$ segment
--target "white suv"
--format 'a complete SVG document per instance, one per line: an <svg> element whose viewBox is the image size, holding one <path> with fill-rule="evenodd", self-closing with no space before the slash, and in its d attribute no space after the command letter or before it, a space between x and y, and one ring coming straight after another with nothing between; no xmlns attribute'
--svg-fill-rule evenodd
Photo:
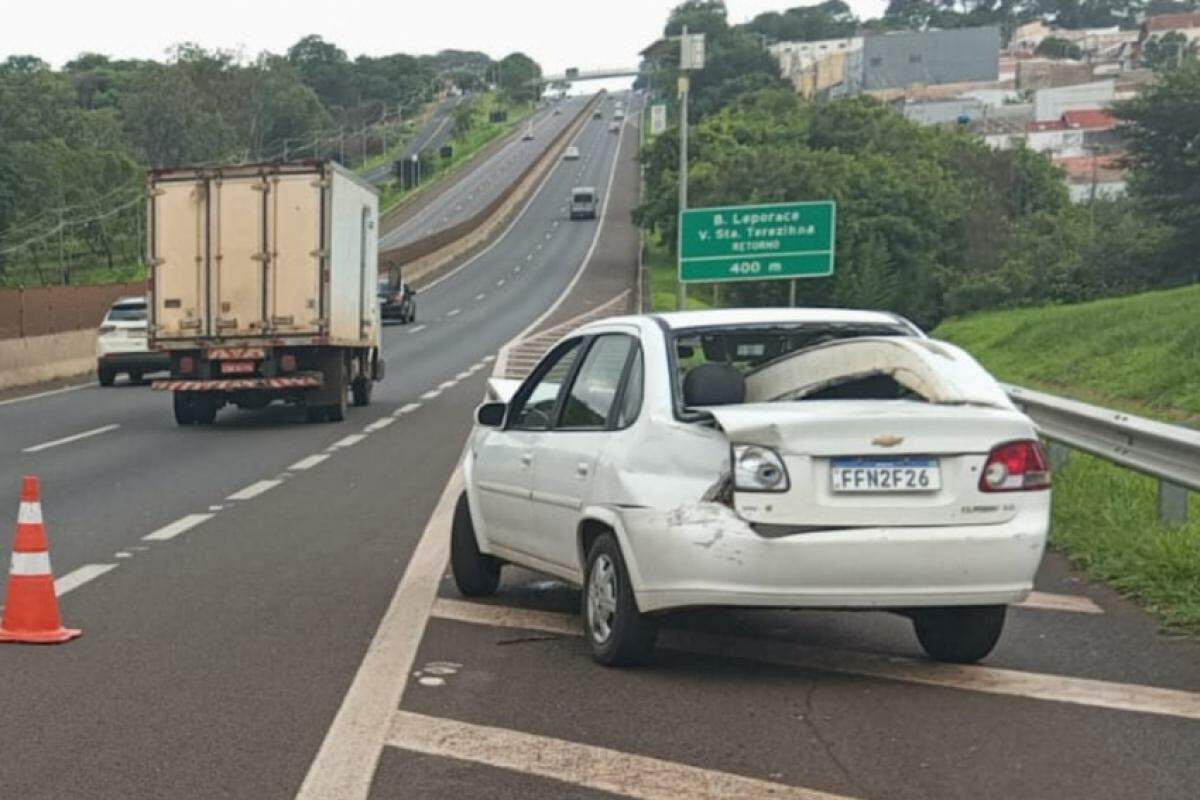
<svg viewBox="0 0 1200 800"><path fill-rule="evenodd" d="M143 374L169 369L169 358L165 352L149 351L147 339L147 303L145 297L126 297L118 300L110 307L98 331L97 346L97 369L100 385L111 386L119 373L126 373L132 382L141 382Z"/></svg>

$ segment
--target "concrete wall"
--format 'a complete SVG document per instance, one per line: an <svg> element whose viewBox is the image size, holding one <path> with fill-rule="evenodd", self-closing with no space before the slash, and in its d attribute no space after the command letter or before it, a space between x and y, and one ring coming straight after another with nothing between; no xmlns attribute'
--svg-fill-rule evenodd
<svg viewBox="0 0 1200 800"><path fill-rule="evenodd" d="M910 31L865 37L863 45L863 89L867 91L920 84L937 84L999 80L1000 31L997 26L934 31Z"/></svg>
<svg viewBox="0 0 1200 800"><path fill-rule="evenodd" d="M1059 120L1066 111L1077 110L1099 110L1104 108L1115 100L1115 80L1107 80L1072 86L1036 90L1034 97L1034 119L1039 122Z"/></svg>
<svg viewBox="0 0 1200 800"><path fill-rule="evenodd" d="M96 362L95 347L97 332L94 328L61 333L15 339L0 339L0 389L12 388L70 376L83 374L95 369Z"/></svg>

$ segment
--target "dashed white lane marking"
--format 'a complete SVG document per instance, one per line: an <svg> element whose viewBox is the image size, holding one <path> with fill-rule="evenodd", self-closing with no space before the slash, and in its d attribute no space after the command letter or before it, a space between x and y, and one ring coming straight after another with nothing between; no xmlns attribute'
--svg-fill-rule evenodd
<svg viewBox="0 0 1200 800"><path fill-rule="evenodd" d="M1022 602L1015 606L1033 609L1072 612L1090 614L1103 614L1104 610L1088 597L1082 596L1046 593L1034 591Z"/></svg>
<svg viewBox="0 0 1200 800"><path fill-rule="evenodd" d="M145 541L166 541L197 526L213 517L214 513L198 513L185 516L142 537Z"/></svg>
<svg viewBox="0 0 1200 800"><path fill-rule="evenodd" d="M545 236L545 237L548 241L552 236L552 234L548 232L547 232Z"/></svg>
<svg viewBox="0 0 1200 800"><path fill-rule="evenodd" d="M453 387L457 384L457 380L449 380L439 384L438 388L439 392L446 390Z"/></svg>
<svg viewBox="0 0 1200 800"><path fill-rule="evenodd" d="M446 317L452 317L457 315L461 313L461 309L456 308L446 313Z"/></svg>
<svg viewBox="0 0 1200 800"><path fill-rule="evenodd" d="M374 422L364 427L364 432L372 433L387 427L395 422L395 419L390 417L386 417L377 420Z"/></svg>
<svg viewBox="0 0 1200 800"><path fill-rule="evenodd" d="M497 287L501 287L505 285L506 281L506 279L501 279L496 282Z"/></svg>
<svg viewBox="0 0 1200 800"><path fill-rule="evenodd" d="M420 395L420 399L425 400L430 400L434 399L440 395L440 390L434 389L426 392Z"/></svg>
<svg viewBox="0 0 1200 800"><path fill-rule="evenodd" d="M527 255L526 258L527 261L531 261L533 257L533 254L531 253Z"/></svg>
<svg viewBox="0 0 1200 800"><path fill-rule="evenodd" d="M367 437L363 434L350 434L329 446L328 450L331 450L345 448L353 446L362 441Z"/></svg>
<svg viewBox="0 0 1200 800"><path fill-rule="evenodd" d="M378 760L389 731L389 724L400 699L429 615L429 610L448 559L449 527L455 504L462 489L461 471L456 467L410 559L397 589L331 726L296 796L296 800L366 800Z"/></svg>
<svg viewBox="0 0 1200 800"><path fill-rule="evenodd" d="M397 409L393 412L393 416L397 417L414 411L420 407L420 404L416 403L409 403Z"/></svg>
<svg viewBox="0 0 1200 800"><path fill-rule="evenodd" d="M552 227L558 227L561 221L556 219L552 221Z"/></svg>
<svg viewBox="0 0 1200 800"><path fill-rule="evenodd" d="M0 401L1 406L37 399L97 386L97 382L84 383L17 397Z"/></svg>
<svg viewBox="0 0 1200 800"><path fill-rule="evenodd" d="M118 564L86 564L55 580L54 584L57 596L61 596L91 581L116 568Z"/></svg>
<svg viewBox="0 0 1200 800"><path fill-rule="evenodd" d="M1200 693L1196 692L975 665L958 665L926 661L902 656L890 656L743 637L682 632L678 642L661 638L665 647L683 652L725 658L736 658L805 669L1047 701L1200 720ZM582 635L582 626L576 615L508 608L500 612L496 607L450 599L437 599L431 613L435 617L469 623L536 630L559 634Z"/></svg>
<svg viewBox="0 0 1200 800"><path fill-rule="evenodd" d="M481 293L474 298L476 301L480 301L484 299L485 299L486 295L487 294Z"/></svg>
<svg viewBox="0 0 1200 800"><path fill-rule="evenodd" d="M222 505L210 505L208 509L211 512L218 512L220 511L225 507Z"/></svg>
<svg viewBox="0 0 1200 800"><path fill-rule="evenodd" d="M487 355L482 359L482 363L491 363L496 359L495 355Z"/></svg>
<svg viewBox="0 0 1200 800"><path fill-rule="evenodd" d="M393 715L386 744L408 751L496 767L510 771L547 778L581 787L641 800L693 800L697 798L737 798L745 800L848 800L843 796L663 760L564 740L399 710Z"/></svg>
<svg viewBox="0 0 1200 800"><path fill-rule="evenodd" d="M473 370L469 369L460 372L455 375L455 380L460 381L465 379L469 377L473 374Z"/></svg>
<svg viewBox="0 0 1200 800"><path fill-rule="evenodd" d="M513 271L517 273L519 273L521 270L521 266L516 266Z"/></svg>
<svg viewBox="0 0 1200 800"><path fill-rule="evenodd" d="M321 453L308 456L295 463L287 468L291 471L298 471L307 470L321 463L331 457L326 453Z"/></svg>
<svg viewBox="0 0 1200 800"><path fill-rule="evenodd" d="M542 244L540 243L535 246L535 250L539 251L542 250Z"/></svg>
<svg viewBox="0 0 1200 800"><path fill-rule="evenodd" d="M428 327L425 325L419 325L407 331L410 334L415 334L420 332L426 329Z"/></svg>
<svg viewBox="0 0 1200 800"><path fill-rule="evenodd" d="M23 453L34 453L46 450L55 447L98 435L115 430L121 427L119 424L110 424L62 438L22 449Z"/></svg>
<svg viewBox="0 0 1200 800"><path fill-rule="evenodd" d="M248 500L258 496L281 484L284 481L276 479L266 479L254 483L228 496L227 499L237 501Z"/></svg>

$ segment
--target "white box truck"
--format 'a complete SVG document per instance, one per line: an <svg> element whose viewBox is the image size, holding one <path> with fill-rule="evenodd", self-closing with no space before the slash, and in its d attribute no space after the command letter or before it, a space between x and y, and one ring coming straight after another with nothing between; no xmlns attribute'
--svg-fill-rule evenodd
<svg viewBox="0 0 1200 800"><path fill-rule="evenodd" d="M232 403L241 408L262 408L276 400L303 406L310 422L343 420L349 391L356 406L369 404L373 382L383 378L384 365L379 352L380 321L377 295L378 195L375 189L333 161L302 162L152 170L148 174L149 346L169 354L171 378L153 383L155 389L173 392L175 419L180 425L211 424L221 406Z"/></svg>

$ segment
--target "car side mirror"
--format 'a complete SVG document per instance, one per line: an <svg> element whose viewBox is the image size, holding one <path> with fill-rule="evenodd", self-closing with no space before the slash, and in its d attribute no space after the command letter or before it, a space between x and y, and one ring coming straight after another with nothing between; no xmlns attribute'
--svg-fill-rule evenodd
<svg viewBox="0 0 1200 800"><path fill-rule="evenodd" d="M507 409L507 404L502 402L489 402L481 405L476 409L475 419L477 424L482 427L498 428L502 426L504 422Z"/></svg>

